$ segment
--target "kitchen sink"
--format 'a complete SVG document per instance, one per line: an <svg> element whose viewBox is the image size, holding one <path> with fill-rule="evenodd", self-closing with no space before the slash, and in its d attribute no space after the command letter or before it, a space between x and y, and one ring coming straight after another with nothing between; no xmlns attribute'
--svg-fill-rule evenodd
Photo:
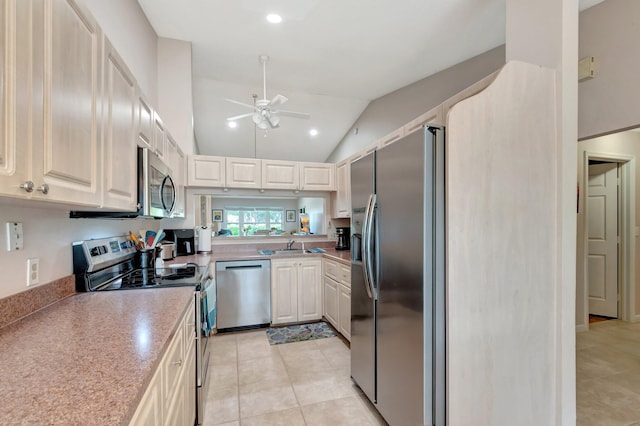
<svg viewBox="0 0 640 426"><path fill-rule="evenodd" d="M299 254L308 252L306 250L298 249L282 249L280 250L276 250L275 249L274 254Z"/></svg>

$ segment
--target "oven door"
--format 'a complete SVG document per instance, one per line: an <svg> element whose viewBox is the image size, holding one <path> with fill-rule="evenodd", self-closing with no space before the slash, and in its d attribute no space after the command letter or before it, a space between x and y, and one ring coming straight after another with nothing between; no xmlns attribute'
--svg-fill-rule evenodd
<svg viewBox="0 0 640 426"><path fill-rule="evenodd" d="M204 419L205 403L209 384L208 375L208 371L210 356L209 336L215 324L216 308L216 291L214 278L207 278L196 292L196 315L199 320L199 325L196 340L196 382L197 424L202 424Z"/></svg>

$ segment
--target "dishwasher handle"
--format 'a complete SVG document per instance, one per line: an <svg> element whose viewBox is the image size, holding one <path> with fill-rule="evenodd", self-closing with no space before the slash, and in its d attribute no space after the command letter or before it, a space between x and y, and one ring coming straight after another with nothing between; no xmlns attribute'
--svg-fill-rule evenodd
<svg viewBox="0 0 640 426"><path fill-rule="evenodd" d="M238 269L260 269L264 267L261 265L238 265L236 266L225 266L224 268L225 270Z"/></svg>

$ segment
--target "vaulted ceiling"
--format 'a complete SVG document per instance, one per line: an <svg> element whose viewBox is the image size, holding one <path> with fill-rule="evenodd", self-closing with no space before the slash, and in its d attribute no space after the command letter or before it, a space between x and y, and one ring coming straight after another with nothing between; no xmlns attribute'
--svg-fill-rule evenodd
<svg viewBox="0 0 640 426"><path fill-rule="evenodd" d="M308 161L324 161L370 101L504 43L505 39L505 0L233 0L138 0L158 36L192 42L194 121L197 143L202 154ZM279 129L258 130L250 117L238 120L236 129L228 127L226 118L250 112L248 108L224 100L228 98L251 104L255 101L251 95L263 96L262 67L258 59L260 55L268 55L266 88L268 99L280 93L290 99L278 109L306 112L312 117L308 120L282 116ZM280 24L270 24L265 18L268 13L279 13L283 19ZM581 10L603 0L580 0ZM308 134L312 127L319 132L315 137Z"/></svg>

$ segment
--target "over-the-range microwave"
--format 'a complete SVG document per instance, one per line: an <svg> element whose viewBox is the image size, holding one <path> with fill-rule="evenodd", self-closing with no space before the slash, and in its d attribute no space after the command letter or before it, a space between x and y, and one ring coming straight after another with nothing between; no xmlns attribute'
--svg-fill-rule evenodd
<svg viewBox="0 0 640 426"><path fill-rule="evenodd" d="M70 211L70 218L152 218L157 219L170 217L175 207L176 199L176 189L171 174L171 169L153 152L146 148L137 148L137 171L138 197L137 210L128 212L100 211Z"/></svg>

